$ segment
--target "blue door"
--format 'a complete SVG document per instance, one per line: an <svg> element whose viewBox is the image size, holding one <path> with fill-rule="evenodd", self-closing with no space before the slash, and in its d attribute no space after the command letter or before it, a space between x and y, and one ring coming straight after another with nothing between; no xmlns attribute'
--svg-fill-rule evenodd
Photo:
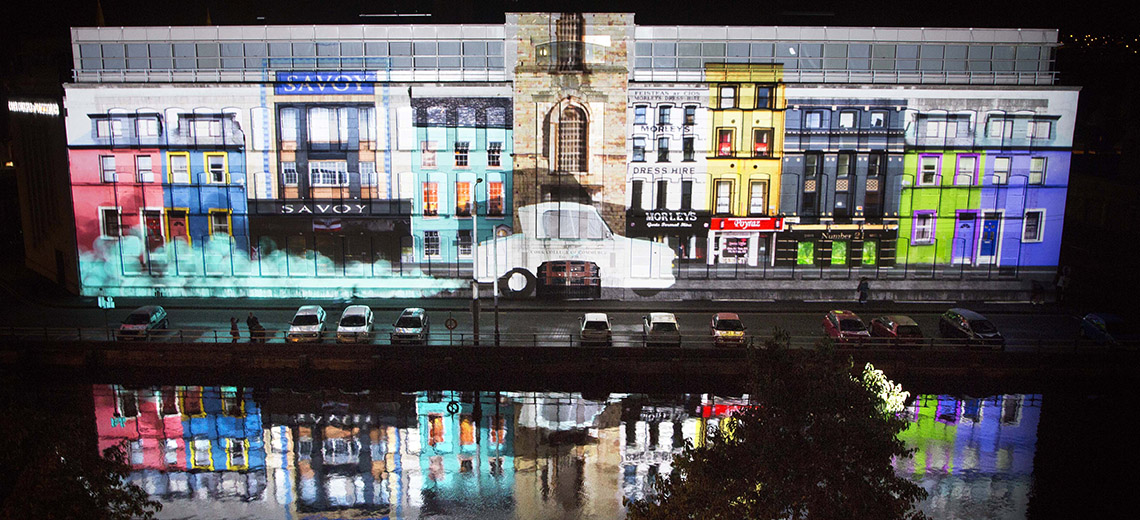
<svg viewBox="0 0 1140 520"><path fill-rule="evenodd" d="M1001 213L984 213L979 249L978 258L979 263L985 263L989 264L996 263L999 243Z"/></svg>

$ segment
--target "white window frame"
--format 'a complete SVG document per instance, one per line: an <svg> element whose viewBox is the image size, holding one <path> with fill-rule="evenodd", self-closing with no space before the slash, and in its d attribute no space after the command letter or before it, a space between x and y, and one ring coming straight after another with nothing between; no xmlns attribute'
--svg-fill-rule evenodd
<svg viewBox="0 0 1140 520"><path fill-rule="evenodd" d="M231 214L229 210L219 209L211 209L208 213L208 223L211 236L215 234L219 234L231 235ZM224 220L223 224L219 225L218 221L216 220L220 215Z"/></svg>
<svg viewBox="0 0 1140 520"><path fill-rule="evenodd" d="M714 213L718 215L727 215L732 214L732 202L733 180L718 179L714 181ZM721 186L725 186L724 193L722 193Z"/></svg>
<svg viewBox="0 0 1140 520"><path fill-rule="evenodd" d="M360 176L360 182L362 186L372 187L377 185L377 180L376 163L369 161L363 161L358 163L358 165Z"/></svg>
<svg viewBox="0 0 1140 520"><path fill-rule="evenodd" d="M139 137L157 137L159 125L157 119L153 117L146 117L136 119L136 132Z"/></svg>
<svg viewBox="0 0 1140 520"><path fill-rule="evenodd" d="M645 162L645 154L646 138L641 136L636 136L631 139L632 152L631 155L631 162Z"/></svg>
<svg viewBox="0 0 1140 520"><path fill-rule="evenodd" d="M921 245L934 244L936 215L932 213L927 213L923 212L914 214L913 226L914 231L912 244Z"/></svg>
<svg viewBox="0 0 1140 520"><path fill-rule="evenodd" d="M942 126L945 121L937 120L933 120L927 119L925 127L925 137L930 138L937 138L942 136Z"/></svg>
<svg viewBox="0 0 1140 520"><path fill-rule="evenodd" d="M142 183L154 183L153 157L150 154L142 154L135 156L136 181ZM144 160L148 162L145 169L141 163Z"/></svg>
<svg viewBox="0 0 1140 520"><path fill-rule="evenodd" d="M1023 215L1023 223L1021 237L1022 243L1039 243L1044 241L1046 217L1046 210L1043 208L1026 209ZM1030 221L1029 214L1036 214L1040 215L1037 222L1036 236L1027 238L1026 235Z"/></svg>
<svg viewBox="0 0 1140 520"><path fill-rule="evenodd" d="M634 125L645 125L646 123L648 105L634 105Z"/></svg>
<svg viewBox="0 0 1140 520"><path fill-rule="evenodd" d="M432 230L424 231L423 244L423 249L424 257L429 258L437 258L441 256L441 239L439 235L439 231Z"/></svg>
<svg viewBox="0 0 1140 520"><path fill-rule="evenodd" d="M936 155L920 155L919 160L917 182L918 186L937 186L940 181L940 175L941 157ZM931 160L934 161L933 177L928 183L925 179L925 176L927 160Z"/></svg>
<svg viewBox="0 0 1140 520"><path fill-rule="evenodd" d="M1009 175L1012 167L1012 157L1006 156L996 156L994 160L992 183L996 185L1003 185L1008 184ZM1004 168L999 168L999 164L1004 162Z"/></svg>
<svg viewBox="0 0 1140 520"><path fill-rule="evenodd" d="M436 143L432 141L425 141L421 141L421 168L437 168L436 152L435 151Z"/></svg>
<svg viewBox="0 0 1140 520"><path fill-rule="evenodd" d="M988 129L987 136L990 138L1012 138L1014 120L1003 117L991 117L988 122Z"/></svg>
<svg viewBox="0 0 1140 520"><path fill-rule="evenodd" d="M1031 120L1028 124L1026 134L1027 138L1036 139L1047 139L1051 137L1052 121L1046 120Z"/></svg>
<svg viewBox="0 0 1140 520"><path fill-rule="evenodd" d="M223 153L205 153L204 160L208 184L226 184L228 175L228 157ZM211 161L217 159L221 159L220 170L214 170Z"/></svg>
<svg viewBox="0 0 1140 520"><path fill-rule="evenodd" d="M1046 180L1047 158L1042 156L1034 156L1030 158L1027 183L1034 185L1044 185ZM1035 168L1036 163L1040 165L1039 169Z"/></svg>
<svg viewBox="0 0 1140 520"><path fill-rule="evenodd" d="M804 127L808 129L823 129L823 110L812 110L805 112L804 118Z"/></svg>
<svg viewBox="0 0 1140 520"><path fill-rule="evenodd" d="M967 154L961 154L956 157L954 184L956 186L972 186L975 184L979 155ZM967 171L963 171L963 161L972 162L972 167ZM962 182L964 180L967 182Z"/></svg>
<svg viewBox="0 0 1140 520"><path fill-rule="evenodd" d="M122 211L121 207L99 206L98 211L100 226L100 235L107 237L119 237L123 236L123 232ZM113 211L115 220L114 224L118 233L109 233L108 222L108 214Z"/></svg>
<svg viewBox="0 0 1140 520"><path fill-rule="evenodd" d="M749 215L765 215L767 211L766 200L767 182L761 181L750 181L749 204ZM757 191L759 187L759 194Z"/></svg>
<svg viewBox="0 0 1140 520"><path fill-rule="evenodd" d="M737 107L736 99L737 91L737 87L730 85L721 85L718 90L718 109L733 109Z"/></svg>
<svg viewBox="0 0 1140 520"><path fill-rule="evenodd" d="M283 161L281 164L281 169L284 186L297 186L299 183L299 174L297 170L296 162L290 161Z"/></svg>
<svg viewBox="0 0 1140 520"><path fill-rule="evenodd" d="M857 113L858 112L851 110L840 111L839 122L839 128L844 129L852 129L856 128L858 122Z"/></svg>
<svg viewBox="0 0 1140 520"><path fill-rule="evenodd" d="M114 155L100 155L99 158L100 178L102 182L109 183L117 182L116 159Z"/></svg>
<svg viewBox="0 0 1140 520"><path fill-rule="evenodd" d="M657 123L659 125L671 125L671 114L673 106L671 105L663 105L665 104L657 106L657 114L658 118Z"/></svg>
<svg viewBox="0 0 1140 520"><path fill-rule="evenodd" d="M309 171L309 187L343 187L348 185L347 165L347 161L311 161L308 163Z"/></svg>
<svg viewBox="0 0 1140 520"><path fill-rule="evenodd" d="M298 139L298 123L299 109L294 107L286 107L281 110L280 114L280 138L282 143L296 143Z"/></svg>
<svg viewBox="0 0 1140 520"><path fill-rule="evenodd" d="M490 168L502 168L502 159L503 143L500 141L492 141L488 143L487 156L488 157L487 164Z"/></svg>
<svg viewBox="0 0 1140 520"><path fill-rule="evenodd" d="M471 258L473 254L472 230L462 229L457 231L457 254L459 258Z"/></svg>
<svg viewBox="0 0 1140 520"><path fill-rule="evenodd" d="M454 144L454 166L458 168L468 168L470 165L470 141L456 141Z"/></svg>

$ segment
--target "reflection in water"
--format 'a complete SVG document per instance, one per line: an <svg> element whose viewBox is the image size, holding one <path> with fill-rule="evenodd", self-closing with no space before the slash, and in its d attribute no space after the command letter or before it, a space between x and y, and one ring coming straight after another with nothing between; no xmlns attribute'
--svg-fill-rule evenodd
<svg viewBox="0 0 1140 520"><path fill-rule="evenodd" d="M580 394L428 391L419 393L259 390L236 387L191 387L128 388L99 384L94 390L100 448L127 441L133 472L131 479L164 503L162 518L416 518L434 516L453 518L622 518L622 498L643 498L656 475L670 473L672 457L689 441L698 443L708 429L746 404L746 398L727 399L706 395L649 396L616 394L600 401L583 398ZM918 450L913 460L898 461L896 470L919 481L932 495L923 508L935 518L1024 517L1031 480L1040 397L1012 395L978 399L920 396L906 412L913 425L900 436Z"/></svg>

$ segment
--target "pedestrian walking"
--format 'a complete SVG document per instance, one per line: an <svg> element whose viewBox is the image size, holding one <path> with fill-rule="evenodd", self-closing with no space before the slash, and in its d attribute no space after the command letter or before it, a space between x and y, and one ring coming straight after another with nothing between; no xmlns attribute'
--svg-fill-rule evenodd
<svg viewBox="0 0 1140 520"><path fill-rule="evenodd" d="M860 279L857 288L859 303L866 303L869 297L869 282L867 278L864 277Z"/></svg>
<svg viewBox="0 0 1140 520"><path fill-rule="evenodd" d="M1069 266L1065 266L1058 275L1055 284L1056 290L1055 294L1057 303L1062 303L1064 300L1066 290L1070 283L1070 277L1071 269Z"/></svg>
<svg viewBox="0 0 1140 520"><path fill-rule="evenodd" d="M252 343L265 343L266 341L265 330L256 317L253 317L250 334Z"/></svg>
<svg viewBox="0 0 1140 520"><path fill-rule="evenodd" d="M254 315L252 311L250 311L246 320L247 329L252 332L255 323L257 323L257 319Z"/></svg>
<svg viewBox="0 0 1140 520"><path fill-rule="evenodd" d="M231 317L231 326L230 331L232 339L232 343L237 343L240 337L240 333L239 328L238 321L236 317Z"/></svg>

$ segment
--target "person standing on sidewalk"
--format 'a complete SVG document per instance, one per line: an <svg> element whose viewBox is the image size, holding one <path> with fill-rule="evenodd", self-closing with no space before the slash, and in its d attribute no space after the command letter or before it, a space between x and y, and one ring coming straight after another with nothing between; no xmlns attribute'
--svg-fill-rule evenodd
<svg viewBox="0 0 1140 520"><path fill-rule="evenodd" d="M860 279L857 288L859 303L866 303L869 297L869 283L868 278L864 277Z"/></svg>
<svg viewBox="0 0 1140 520"><path fill-rule="evenodd" d="M230 331L232 339L232 343L237 343L240 337L240 333L239 328L238 321L236 317L231 317L231 326Z"/></svg>
<svg viewBox="0 0 1140 520"><path fill-rule="evenodd" d="M254 315L252 311L250 311L246 320L247 329L251 332L251 339L252 337L252 333L254 326L257 322L257 318Z"/></svg>

